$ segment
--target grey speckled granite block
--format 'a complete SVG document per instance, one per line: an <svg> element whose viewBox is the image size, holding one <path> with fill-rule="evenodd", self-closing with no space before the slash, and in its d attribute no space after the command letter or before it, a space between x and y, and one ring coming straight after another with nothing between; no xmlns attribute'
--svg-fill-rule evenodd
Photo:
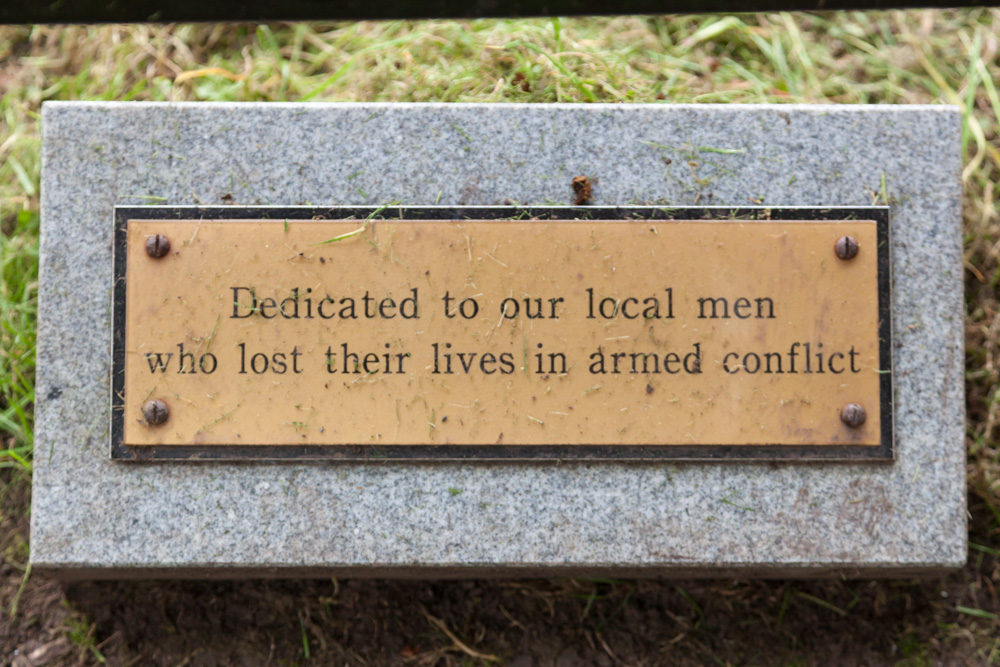
<svg viewBox="0 0 1000 667"><path fill-rule="evenodd" d="M600 105L164 104L45 103L43 115L42 253L31 559L34 567L66 576L148 575L203 576L330 574L423 576L512 575L613 571L623 574L803 576L912 573L962 565L966 557L966 536L960 198L960 113L948 107ZM897 457L893 464L259 464L130 464L108 460L112 207L119 203L218 204L225 193L241 204L434 204L571 203L570 179L581 172L597 179L594 204L677 204L870 205L884 181L891 197ZM700 147L738 148L743 152L701 154L700 185L684 162Z"/></svg>

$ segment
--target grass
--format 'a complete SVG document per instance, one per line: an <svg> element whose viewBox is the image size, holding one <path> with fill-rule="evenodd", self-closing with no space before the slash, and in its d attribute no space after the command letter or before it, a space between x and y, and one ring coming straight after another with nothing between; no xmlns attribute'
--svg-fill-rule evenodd
<svg viewBox="0 0 1000 667"><path fill-rule="evenodd" d="M865 623L877 629L856 640L883 657L871 662L917 665L936 662L1000 665L998 602L1000 538L1000 299L1000 216L997 211L1000 152L998 73L1000 11L976 9L950 12L933 11L579 19L267 25L210 25L0 28L0 492L0 610L0 647L12 648L48 632L70 637L93 660L139 649L75 610L66 611L61 592L48 607L39 603L46 584L25 578L32 444L32 421L38 242L41 102L60 99L184 101L648 102L951 103L964 109L964 153L969 505L972 549L966 569L932 582L722 582L678 588L647 582L561 581L495 585L514 623L539 633L570 631L549 621L579 602L565 618L597 652L624 662L654 661L659 649L692 662L753 663L777 650L788 663L809 662L807 647L839 647ZM480 634L474 610L427 624L395 657L448 661L512 657L519 644ZM291 613L289 661L309 660L328 650L348 661L369 649L341 647L312 621L336 610L302 601L307 616ZM659 603L677 621L663 643L644 644L634 614ZM372 591L405 597L408 590L378 585ZM631 639L615 642L615 628L625 622ZM15 594L21 621L6 623ZM515 617L537 602L538 616Z"/></svg>

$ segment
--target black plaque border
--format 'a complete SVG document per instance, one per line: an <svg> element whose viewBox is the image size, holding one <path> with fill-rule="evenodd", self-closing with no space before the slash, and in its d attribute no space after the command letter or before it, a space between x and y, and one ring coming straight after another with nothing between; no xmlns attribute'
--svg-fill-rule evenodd
<svg viewBox="0 0 1000 667"><path fill-rule="evenodd" d="M850 207L590 206L285 206L116 206L114 210L111 396L111 458L126 461L255 461L433 462L456 461L495 462L513 461L534 462L582 461L630 462L679 461L831 462L844 461L891 462L895 457L892 365L890 208L882 206ZM126 308L127 226L129 219L199 219L210 220L263 219L313 220L366 219L448 220L665 220L745 220L749 221L812 220L823 221L874 220L877 224L881 439L880 445L745 445L723 444L683 445L210 445L127 446L124 442L124 377Z"/></svg>

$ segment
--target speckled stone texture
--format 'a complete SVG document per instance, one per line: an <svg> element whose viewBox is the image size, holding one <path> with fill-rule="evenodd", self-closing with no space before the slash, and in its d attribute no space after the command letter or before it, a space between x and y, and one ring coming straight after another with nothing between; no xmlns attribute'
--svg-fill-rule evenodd
<svg viewBox="0 0 1000 667"><path fill-rule="evenodd" d="M67 576L269 576L325 574L423 576L517 575L616 572L621 574L799 576L919 573L963 564L966 553L960 154L960 111L951 107L906 106L221 104L45 103L43 113L42 234L35 459L31 543L32 566ZM871 205L884 185L892 203L896 461L890 464L854 463L772 464L342 464L133 464L109 460L109 408L112 206L121 203L219 204L228 193L237 204L542 204L572 204L571 178L582 173L594 178L594 204Z"/></svg>

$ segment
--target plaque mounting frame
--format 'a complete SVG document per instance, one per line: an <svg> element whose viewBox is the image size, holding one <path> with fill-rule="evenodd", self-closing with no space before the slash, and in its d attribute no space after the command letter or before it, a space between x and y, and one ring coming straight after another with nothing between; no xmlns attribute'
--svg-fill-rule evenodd
<svg viewBox="0 0 1000 667"><path fill-rule="evenodd" d="M741 207L702 206L690 207L642 206L389 206L180 206L159 205L153 206L115 206L114 219L111 380L111 459L127 461L301 461L308 460L354 462L520 461L529 462L573 461L642 462L664 461L891 462L895 457L892 382L891 269L889 233L890 209L882 206L860 207ZM155 445L133 446L124 444L124 375L126 312L127 226L130 219L161 220L278 220L349 219L494 220L518 219L569 220L573 219L664 221L731 220L761 221L802 220L828 221L875 220L878 240L877 249L880 377L879 381L880 445L749 445L727 444L674 445L315 445Z"/></svg>

